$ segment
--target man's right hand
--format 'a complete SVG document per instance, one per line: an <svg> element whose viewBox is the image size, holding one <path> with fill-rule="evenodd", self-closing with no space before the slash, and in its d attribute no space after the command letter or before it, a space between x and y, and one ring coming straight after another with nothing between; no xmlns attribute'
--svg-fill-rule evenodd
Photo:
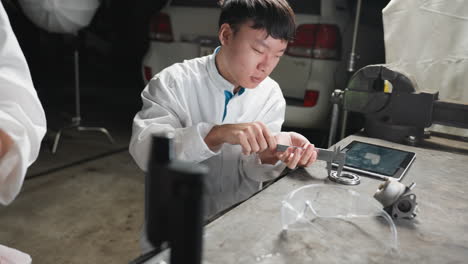
<svg viewBox="0 0 468 264"><path fill-rule="evenodd" d="M267 127L261 122L253 122L251 123L227 124L214 126L205 138L205 142L210 149L214 151L218 150L223 143L228 143L234 145L241 145L243 154L248 155L252 153L257 153L262 152L267 149L274 150L277 144L276 140Z"/></svg>

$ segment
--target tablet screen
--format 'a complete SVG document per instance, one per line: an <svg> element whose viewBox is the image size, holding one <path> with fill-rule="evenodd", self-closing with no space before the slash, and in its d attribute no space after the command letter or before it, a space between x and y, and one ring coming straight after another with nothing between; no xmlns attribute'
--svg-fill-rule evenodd
<svg viewBox="0 0 468 264"><path fill-rule="evenodd" d="M412 153L390 148L365 143L356 141L354 141L349 145L347 146L345 166L352 167L385 175L390 176L394 175L400 167L404 167L407 165L404 165Z"/></svg>

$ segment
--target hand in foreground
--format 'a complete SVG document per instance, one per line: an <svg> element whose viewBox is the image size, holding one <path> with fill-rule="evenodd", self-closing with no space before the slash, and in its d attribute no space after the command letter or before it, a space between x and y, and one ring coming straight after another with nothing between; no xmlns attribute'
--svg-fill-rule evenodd
<svg viewBox="0 0 468 264"><path fill-rule="evenodd" d="M4 132L0 129L0 159L7 153L13 142L9 135Z"/></svg>

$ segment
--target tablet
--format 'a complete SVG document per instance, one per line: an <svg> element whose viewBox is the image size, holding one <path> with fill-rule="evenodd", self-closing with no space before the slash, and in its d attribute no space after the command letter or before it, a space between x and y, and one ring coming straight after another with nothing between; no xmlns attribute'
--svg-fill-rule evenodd
<svg viewBox="0 0 468 264"><path fill-rule="evenodd" d="M343 149L346 154L344 169L362 174L364 176L368 176L377 177L384 180L390 177L400 181L403 177L414 160L416 155L415 153L387 147L357 141L353 141ZM332 164L336 167L338 164Z"/></svg>

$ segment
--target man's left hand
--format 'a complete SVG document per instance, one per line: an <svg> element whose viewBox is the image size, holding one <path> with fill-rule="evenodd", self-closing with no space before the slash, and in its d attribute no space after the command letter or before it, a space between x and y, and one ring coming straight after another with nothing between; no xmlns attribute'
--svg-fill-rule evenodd
<svg viewBox="0 0 468 264"><path fill-rule="evenodd" d="M284 152L279 152L275 151L267 150L259 154L259 156L263 163L274 164L279 160L280 160L286 164L288 168L293 169L297 167L307 167L311 165L317 158L317 153L313 144L312 144L303 136L297 133L293 132L281 132L275 136L277 143L279 144L291 146Z"/></svg>

